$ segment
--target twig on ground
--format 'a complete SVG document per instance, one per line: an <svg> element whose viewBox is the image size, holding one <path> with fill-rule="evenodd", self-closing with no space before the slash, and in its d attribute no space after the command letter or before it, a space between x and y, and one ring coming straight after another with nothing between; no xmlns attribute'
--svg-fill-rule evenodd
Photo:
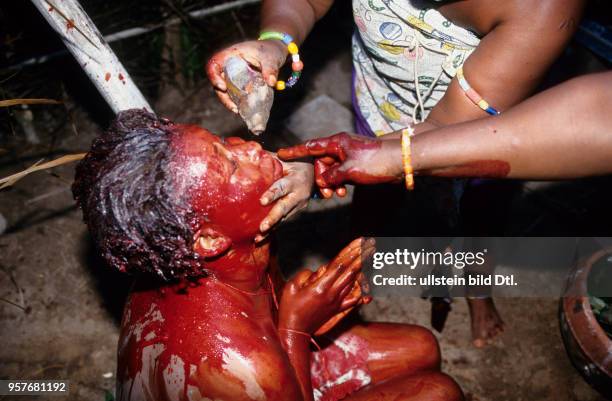
<svg viewBox="0 0 612 401"><path fill-rule="evenodd" d="M0 107L6 107L18 105L43 104L62 104L63 102L56 100L52 99L32 98L23 98L21 99L14 99L4 100L0 101Z"/></svg>
<svg viewBox="0 0 612 401"><path fill-rule="evenodd" d="M56 195L66 192L70 190L70 187L64 187L57 189L35 197L28 200L24 203L25 206L30 205L32 204Z"/></svg>
<svg viewBox="0 0 612 401"><path fill-rule="evenodd" d="M18 70L11 74L7 77L1 80L0 79L0 84L2 84L8 81L14 77L22 71L20 70Z"/></svg>
<svg viewBox="0 0 612 401"><path fill-rule="evenodd" d="M43 170L61 165L75 161L80 160L85 157L86 153L80 153L78 154L74 154L66 155L54 160L41 164L42 160L39 161L27 169L4 178L0 178L0 190L10 186L14 185L18 181L31 173L36 171Z"/></svg>
<svg viewBox="0 0 612 401"><path fill-rule="evenodd" d="M27 308L14 302L9 300L2 297L0 297L0 301L6 302L7 303L20 309L25 312L27 309Z"/></svg>
<svg viewBox="0 0 612 401"><path fill-rule="evenodd" d="M40 374L48 370L53 369L58 369L63 368L66 366L62 364L56 364L52 365L46 366L34 372L30 377L36 377Z"/></svg>

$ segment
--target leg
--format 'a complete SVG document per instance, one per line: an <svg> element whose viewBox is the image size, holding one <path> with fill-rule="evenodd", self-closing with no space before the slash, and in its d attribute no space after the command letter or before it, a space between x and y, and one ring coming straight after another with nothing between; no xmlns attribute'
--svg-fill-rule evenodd
<svg viewBox="0 0 612 401"><path fill-rule="evenodd" d="M483 236L502 236L508 233L509 218L511 205L521 187L520 183L509 181L477 180L471 180L462 199L461 206L463 229L468 235ZM472 335L475 346L480 347L484 346L486 342L503 331L503 322L491 298L468 300L472 324ZM488 260L487 273L493 273L495 260Z"/></svg>
<svg viewBox="0 0 612 401"><path fill-rule="evenodd" d="M496 308L492 298L467 298L471 319L471 327L473 343L477 348L482 348L489 342L498 335L503 332L504 327L504 323Z"/></svg>
<svg viewBox="0 0 612 401"><path fill-rule="evenodd" d="M504 235L507 223L508 211L520 185L514 182L505 182L485 180L473 180L467 189L462 201L461 210L464 220L463 229L471 235L491 236L496 235ZM475 346L480 348L484 346L492 339L503 331L504 323L496 308L492 298L485 298L481 299L468 299L472 324L472 338ZM487 273L492 273L495 266L495 260L489 260L487 265L483 266Z"/></svg>
<svg viewBox="0 0 612 401"><path fill-rule="evenodd" d="M408 376L404 376L389 380L382 383L369 386L359 391L344 399L347 401L460 401L464 399L462 391L454 380L447 375L437 372L424 372Z"/></svg>
<svg viewBox="0 0 612 401"><path fill-rule="evenodd" d="M355 323L340 325L329 335L319 339L323 349L313 354L311 372L313 387L318 399L322 401L337 401L366 387L374 386L399 377L404 377L427 372L438 372L440 365L440 355L437 341L430 331L420 326L388 323Z"/></svg>
<svg viewBox="0 0 612 401"><path fill-rule="evenodd" d="M491 294L492 288L489 286L467 286L466 291L467 301L469 308L471 319L471 326L472 338L474 346L478 348L482 348L497 336L503 332L504 327L504 323L494 304ZM484 265L476 267L472 266L466 268L466 273L470 276L488 276L493 274L495 270L496 261L493 256L496 252L492 252L485 259ZM472 239L469 248L474 250L490 248L492 244L488 241L477 237Z"/></svg>
<svg viewBox="0 0 612 401"><path fill-rule="evenodd" d="M437 340L431 331L421 326L405 324L385 323L363 323L353 325L344 332L342 336L355 336L360 338L368 344L368 354L367 363L372 379L372 383L378 383L402 375L410 375L418 372L429 371L438 371L440 367L440 352Z"/></svg>

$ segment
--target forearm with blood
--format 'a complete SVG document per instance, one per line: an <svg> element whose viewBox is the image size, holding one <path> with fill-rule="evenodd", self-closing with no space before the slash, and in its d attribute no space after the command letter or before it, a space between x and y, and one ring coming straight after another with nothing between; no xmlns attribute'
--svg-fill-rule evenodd
<svg viewBox="0 0 612 401"><path fill-rule="evenodd" d="M279 336L281 344L287 355L296 375L302 394L304 401L313 401L313 392L310 374L310 361L311 355L310 344L311 340L310 336L290 330L283 329L283 322L279 322Z"/></svg>
<svg viewBox="0 0 612 401"><path fill-rule="evenodd" d="M411 160L415 174L422 175L444 177L458 177L501 178L507 177L511 172L510 162L513 145L511 138L500 135L493 137L487 128L474 126L455 126L451 128L435 130L412 138Z"/></svg>
<svg viewBox="0 0 612 401"><path fill-rule="evenodd" d="M576 79L563 84L535 96L501 115L445 127L415 136L412 142L412 162L416 174L453 177L482 177L532 179L565 179L612 173L612 165L609 161L612 156L612 137L609 133L612 125L612 115L607 108L612 100L611 89L612 73L603 73Z"/></svg>
<svg viewBox="0 0 612 401"><path fill-rule="evenodd" d="M416 175L423 175L445 177L477 177L502 178L508 176L510 169L507 152L504 151L506 139L494 138L485 138L486 133L479 134L472 126L465 129L459 129L454 127L450 129L440 129L414 136L411 141L410 161ZM383 142L381 149L385 154L384 159L389 160L389 168L390 176L401 177L403 173L401 139L389 139Z"/></svg>

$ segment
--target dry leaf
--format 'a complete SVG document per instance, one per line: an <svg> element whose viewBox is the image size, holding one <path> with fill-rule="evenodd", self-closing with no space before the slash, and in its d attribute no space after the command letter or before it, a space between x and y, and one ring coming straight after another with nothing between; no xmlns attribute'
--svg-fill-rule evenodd
<svg viewBox="0 0 612 401"><path fill-rule="evenodd" d="M0 178L0 190L13 185L19 180L33 172L55 167L75 161L81 160L85 157L86 153L80 153L78 154L74 154L66 155L54 160L41 164L42 160L39 161L27 169L17 173L4 178Z"/></svg>
<svg viewBox="0 0 612 401"><path fill-rule="evenodd" d="M25 104L62 104L63 102L56 100L52 99L36 98L21 98L23 99L18 99L0 100L0 107L6 107Z"/></svg>

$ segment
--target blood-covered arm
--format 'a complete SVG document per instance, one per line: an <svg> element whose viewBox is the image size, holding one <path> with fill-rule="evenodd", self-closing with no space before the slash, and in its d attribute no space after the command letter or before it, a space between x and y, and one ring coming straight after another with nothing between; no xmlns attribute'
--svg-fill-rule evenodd
<svg viewBox="0 0 612 401"><path fill-rule="evenodd" d="M362 260L370 256L374 249L373 240L356 239L346 247L327 265L322 266L315 272L305 269L301 271L286 283L280 302L278 330L281 343L287 354L296 374L305 401L310 401L314 398L310 375L310 365L311 353L310 346L311 336L318 332L321 327L328 326L330 319L335 323L334 318L339 314L351 309L360 304L368 301L368 297L361 293L359 282Z"/></svg>
<svg viewBox="0 0 612 401"><path fill-rule="evenodd" d="M612 71L574 79L531 98L501 115L430 131L414 138L413 151L414 168L419 174L443 176L506 176L510 178L533 179L563 179L608 174L612 173L612 115L608 106L612 103Z"/></svg>
<svg viewBox="0 0 612 401"><path fill-rule="evenodd" d="M300 334L294 332L280 330L279 335L281 343L287 355L296 375L304 401L313 401L313 393L310 375L310 362L311 354L309 338Z"/></svg>
<svg viewBox="0 0 612 401"><path fill-rule="evenodd" d="M412 164L417 175L457 177L488 177L534 179L565 179L612 173L612 114L609 109L612 99L612 71L577 78L538 94L500 115L431 130L412 138ZM279 156L284 158L311 155L319 157L334 157L335 163L329 164L326 170L317 172L317 185L332 187L348 182L362 184L398 181L402 175L401 146L399 140L376 141L370 139L367 146L359 144L354 152L338 151L339 140L335 139L330 147L330 137L279 151ZM365 140L357 137L343 138L344 143ZM322 151L320 146L325 139L329 151ZM374 152L362 152L363 148L377 150ZM344 159L337 158L339 153Z"/></svg>

